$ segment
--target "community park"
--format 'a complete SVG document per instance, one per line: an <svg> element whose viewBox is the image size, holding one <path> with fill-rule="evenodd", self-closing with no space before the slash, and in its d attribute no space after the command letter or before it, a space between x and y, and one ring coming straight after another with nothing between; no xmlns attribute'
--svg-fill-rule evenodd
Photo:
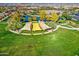
<svg viewBox="0 0 79 59"><path fill-rule="evenodd" d="M0 56L78 56L79 54L79 8L79 4L75 3L77 4L69 3L70 4L62 3L64 4L58 3L60 4L56 3L47 3L49 4L45 3L46 4L42 3L41 4L35 3L31 4L31 3L26 4L20 3L15 3L11 4L9 3L5 4L7 3L4 3L0 4Z"/></svg>

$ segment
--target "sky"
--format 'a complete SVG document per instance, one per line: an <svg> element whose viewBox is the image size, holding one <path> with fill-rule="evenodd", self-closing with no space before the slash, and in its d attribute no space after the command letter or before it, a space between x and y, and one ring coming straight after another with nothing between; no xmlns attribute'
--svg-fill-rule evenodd
<svg viewBox="0 0 79 59"><path fill-rule="evenodd" d="M39 6L53 6L58 7L66 5L64 6L70 6L68 7L73 6L79 6L79 3L19 3L25 5L26 5ZM17 3L0 3L0 6L16 6Z"/></svg>

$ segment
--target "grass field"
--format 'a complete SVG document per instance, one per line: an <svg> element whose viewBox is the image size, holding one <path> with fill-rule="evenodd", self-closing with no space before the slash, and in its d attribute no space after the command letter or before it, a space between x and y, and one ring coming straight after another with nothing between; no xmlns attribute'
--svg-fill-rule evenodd
<svg viewBox="0 0 79 59"><path fill-rule="evenodd" d="M32 36L34 35L29 36L25 36L16 34L9 32L6 28L7 24L5 22L1 22L0 25L0 55L22 55L20 56L25 55L30 56L28 55L34 56L32 55L37 56L44 56L49 55L49 56L53 55L54 56L68 56L79 55L79 31L75 31L63 29L59 28L57 31L47 34L43 35Z"/></svg>

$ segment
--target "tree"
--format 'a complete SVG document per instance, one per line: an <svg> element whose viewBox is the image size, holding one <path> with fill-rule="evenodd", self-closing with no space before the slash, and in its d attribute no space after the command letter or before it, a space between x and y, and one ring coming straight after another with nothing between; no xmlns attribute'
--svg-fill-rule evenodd
<svg viewBox="0 0 79 59"><path fill-rule="evenodd" d="M67 20L71 20L73 18L67 13L69 12L63 12L62 17L66 19Z"/></svg>
<svg viewBox="0 0 79 59"><path fill-rule="evenodd" d="M58 20L59 16L60 15L56 15L58 14L54 12L50 14L52 15L50 16L52 16L50 20L54 21L55 22Z"/></svg>
<svg viewBox="0 0 79 59"><path fill-rule="evenodd" d="M40 19L43 20L46 18L46 11L44 10L39 10Z"/></svg>
<svg viewBox="0 0 79 59"><path fill-rule="evenodd" d="M20 14L18 12L14 12L16 13L12 14L8 25L10 29L15 30L21 28L20 18Z"/></svg>

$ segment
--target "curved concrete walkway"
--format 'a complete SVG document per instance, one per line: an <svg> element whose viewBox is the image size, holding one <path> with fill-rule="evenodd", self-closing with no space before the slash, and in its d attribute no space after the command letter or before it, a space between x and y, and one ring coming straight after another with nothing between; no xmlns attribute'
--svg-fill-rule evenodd
<svg viewBox="0 0 79 59"><path fill-rule="evenodd" d="M57 27L52 31L55 31L59 28L63 28L71 30L75 30L79 31L79 28L76 28L71 26L72 28L67 27L59 25L57 25Z"/></svg>
<svg viewBox="0 0 79 59"><path fill-rule="evenodd" d="M33 33L35 34L27 33L21 33L17 31L9 30L9 31L17 34L28 35L38 35L47 34L53 32L51 31L53 30L49 31L42 33Z"/></svg>
<svg viewBox="0 0 79 59"><path fill-rule="evenodd" d="M17 31L9 30L9 31L17 34L28 35L36 35L47 34L54 31L58 30L58 28L63 28L71 30L75 30L79 31L79 28L71 27L71 28L60 25L57 25L55 29L53 31L51 28L51 31L49 31L42 33L37 33L33 34L29 33L31 34L27 33L29 34L25 33L20 33Z"/></svg>

